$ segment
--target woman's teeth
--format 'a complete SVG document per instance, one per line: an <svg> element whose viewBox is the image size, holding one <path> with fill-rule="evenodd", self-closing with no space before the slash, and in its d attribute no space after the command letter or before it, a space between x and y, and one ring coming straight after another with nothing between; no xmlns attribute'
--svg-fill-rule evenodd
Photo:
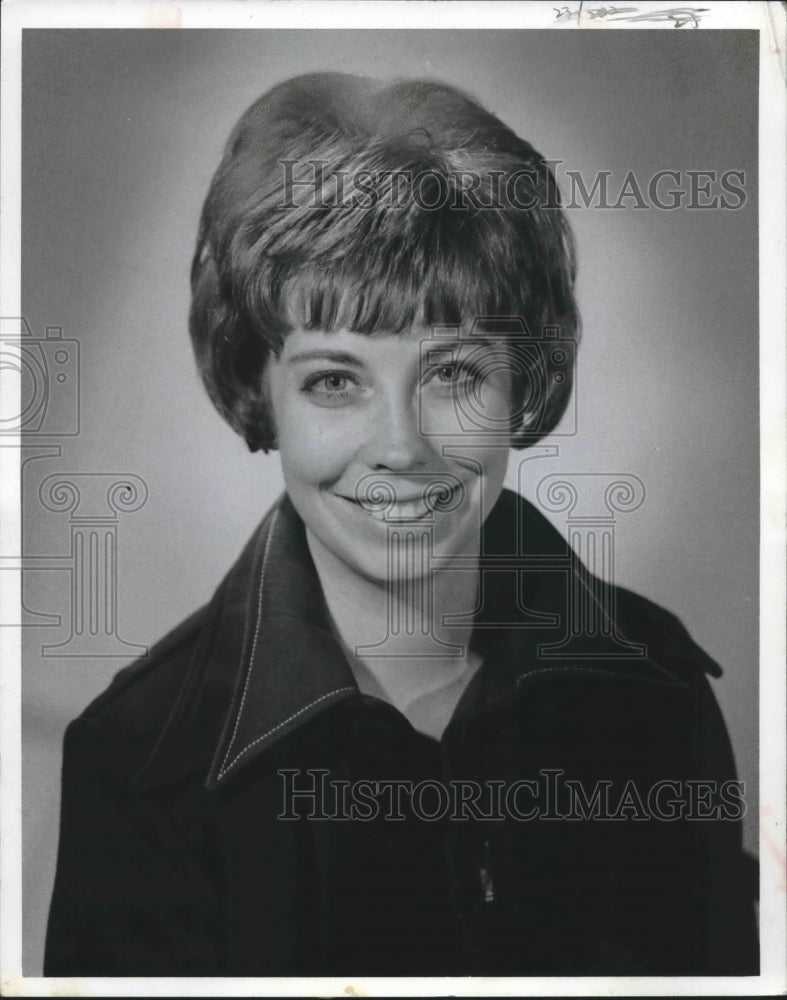
<svg viewBox="0 0 787 1000"><path fill-rule="evenodd" d="M414 499L416 500L400 501L382 506L379 503L375 504L359 501L360 506L376 520L382 522L400 520L412 520L421 519L431 512L431 507L422 499Z"/></svg>

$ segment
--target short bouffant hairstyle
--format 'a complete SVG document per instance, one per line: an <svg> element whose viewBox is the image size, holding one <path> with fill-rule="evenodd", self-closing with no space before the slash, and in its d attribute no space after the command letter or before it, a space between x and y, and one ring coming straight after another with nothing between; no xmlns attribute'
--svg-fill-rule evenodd
<svg viewBox="0 0 787 1000"><path fill-rule="evenodd" d="M292 78L268 91L244 113L231 134L205 200L191 272L190 334L201 375L214 406L254 451L276 446L263 386L263 370L271 351L277 357L290 330L347 330L362 334L391 334L448 325L468 326L482 317L486 328L523 329L536 346L547 329L567 342L578 339L574 246L552 171L533 147L467 95L443 83L415 80L386 82L349 74L321 73ZM555 428L566 407L572 387L572 364L565 364L566 351L534 351L538 402L518 406L512 444L522 448ZM520 384L530 383L532 396L533 371ZM550 359L561 360L558 373Z"/></svg>

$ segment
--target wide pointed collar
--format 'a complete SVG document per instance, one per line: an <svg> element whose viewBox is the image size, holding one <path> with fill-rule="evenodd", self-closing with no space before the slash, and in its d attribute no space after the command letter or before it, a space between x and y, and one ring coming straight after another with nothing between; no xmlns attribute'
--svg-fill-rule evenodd
<svg viewBox="0 0 787 1000"><path fill-rule="evenodd" d="M285 495L261 524L211 601L187 672L168 719L131 786L142 793L201 772L209 790L221 786L274 743L335 702L360 695L354 676L334 633L306 539L304 525ZM505 490L485 523L482 540L482 610L475 619L474 642L484 654L488 687L503 697L513 695L524 678L557 671L631 671L658 683L682 684L669 667L669 660L686 652L682 641L660 658L652 650L621 657L619 642L622 632L617 623L600 638L599 654L578 663L569 650L546 658L538 652L545 635L555 641L562 633L566 615L567 576L579 575L578 585L585 586L583 566L571 556L564 539L529 502ZM689 640L692 656L700 652Z"/></svg>
<svg viewBox="0 0 787 1000"><path fill-rule="evenodd" d="M308 548L303 524L286 495L265 518L214 596L177 701L152 754L133 781L140 792L167 783L203 768L209 789L217 787L273 743L335 701L359 693L352 671L331 629L328 614Z"/></svg>

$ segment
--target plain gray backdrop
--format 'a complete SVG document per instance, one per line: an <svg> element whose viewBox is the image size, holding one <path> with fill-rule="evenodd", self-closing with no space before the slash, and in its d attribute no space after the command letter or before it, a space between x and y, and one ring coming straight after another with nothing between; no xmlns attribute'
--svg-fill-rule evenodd
<svg viewBox="0 0 787 1000"><path fill-rule="evenodd" d="M44 509L37 490L52 473L115 473L144 479L150 495L140 511L118 515L118 633L124 640L149 646L209 597L282 486L277 457L251 455L211 408L194 371L187 332L188 271L201 203L230 129L242 111L269 86L295 74L322 69L446 80L471 92L546 156L591 181L599 170L612 170L612 189L632 170L644 186L657 170L744 170L747 204L737 211L587 208L569 211L579 248L579 299L584 325L577 384L577 434L554 437L559 455L526 463L522 484L531 501L541 477L556 472L619 472L636 474L647 487L643 507L617 519L616 580L674 611L725 671L714 687L728 723L747 795L747 849L757 850L758 521L757 35L749 31L557 31L200 31L27 30L23 41L23 311L36 337L52 324L80 342L81 433L60 439L61 456L30 461L24 470L24 552L69 561L69 515ZM23 629L24 958L26 975L39 975L57 845L61 743L65 727L108 683L125 659L43 657L42 646L68 639L71 620L71 574L52 567L25 574L25 601L36 612L62 616L61 627ZM520 452L512 458L509 484L516 484Z"/></svg>

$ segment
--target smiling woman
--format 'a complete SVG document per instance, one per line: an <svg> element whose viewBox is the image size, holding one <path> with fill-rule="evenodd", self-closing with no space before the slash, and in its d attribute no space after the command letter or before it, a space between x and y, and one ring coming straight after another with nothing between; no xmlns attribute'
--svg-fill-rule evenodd
<svg viewBox="0 0 787 1000"><path fill-rule="evenodd" d="M705 675L718 670L670 613L594 578L532 504L502 488L511 448L527 447L554 429L570 398L576 330L573 245L550 168L533 148L470 98L445 84L320 74L288 80L259 99L235 126L206 199L192 269L191 333L198 365L212 402L252 449L279 450L286 488L209 604L162 641L150 658L128 667L67 731L60 854L47 943L48 975L638 975L755 973L758 963L751 895L739 839L742 804L726 731Z"/></svg>

